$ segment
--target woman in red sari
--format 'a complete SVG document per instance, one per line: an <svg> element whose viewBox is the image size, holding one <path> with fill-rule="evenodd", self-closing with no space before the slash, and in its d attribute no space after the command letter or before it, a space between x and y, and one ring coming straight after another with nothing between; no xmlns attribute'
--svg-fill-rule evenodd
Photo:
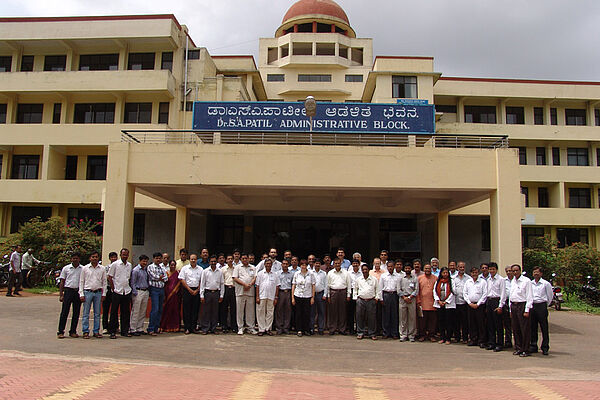
<svg viewBox="0 0 600 400"><path fill-rule="evenodd" d="M181 311L180 282L178 276L178 272L176 269L176 262L172 259L169 264L168 279L165 285L165 300L160 325L161 332L180 332Z"/></svg>

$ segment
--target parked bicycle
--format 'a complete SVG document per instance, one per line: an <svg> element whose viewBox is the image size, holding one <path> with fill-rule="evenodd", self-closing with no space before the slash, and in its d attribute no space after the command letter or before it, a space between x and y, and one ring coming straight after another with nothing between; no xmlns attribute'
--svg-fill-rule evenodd
<svg viewBox="0 0 600 400"><path fill-rule="evenodd" d="M10 267L9 255L4 255L4 256L1 263L0 264L1 268L0 269L0 287L3 287L8 286L8 283L10 275L9 269Z"/></svg>
<svg viewBox="0 0 600 400"><path fill-rule="evenodd" d="M43 286L50 286L54 285L58 286L57 281L58 283L61 269L56 269L52 268L44 269L37 265L37 267L30 269L26 276L27 283L30 287ZM48 262L39 262L45 265L51 264Z"/></svg>

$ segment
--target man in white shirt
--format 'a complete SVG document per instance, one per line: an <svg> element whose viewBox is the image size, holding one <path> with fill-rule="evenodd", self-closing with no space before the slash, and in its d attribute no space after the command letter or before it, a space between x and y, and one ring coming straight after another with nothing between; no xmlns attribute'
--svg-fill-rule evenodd
<svg viewBox="0 0 600 400"><path fill-rule="evenodd" d="M199 294L202 277L202 268L197 265L197 254L191 254L189 258L189 264L183 266L179 273L178 277L182 286L182 305L184 329L185 334L195 333L199 333L196 329L196 323L200 305L200 298Z"/></svg>
<svg viewBox="0 0 600 400"><path fill-rule="evenodd" d="M376 302L380 299L379 296L380 291L378 279L370 274L369 266L365 264L361 266L362 276L356 279L357 299L357 310L356 314L357 324L357 339L362 339L365 335L369 335L372 340L376 340Z"/></svg>
<svg viewBox="0 0 600 400"><path fill-rule="evenodd" d="M448 267L451 279L454 279L458 273L457 268L457 264L455 261L451 261L448 263Z"/></svg>
<svg viewBox="0 0 600 400"><path fill-rule="evenodd" d="M14 250L11 254L9 262L9 273L8 288L6 296L9 297L13 297L12 291L14 286L14 294L20 296L22 271L21 273L22 261L21 252L22 250L21 245L17 245Z"/></svg>
<svg viewBox="0 0 600 400"><path fill-rule="evenodd" d="M532 285L533 307L530 314L531 324L531 338L529 351L532 353L538 353L538 323L541 329L542 337L541 349L543 355L548 355L549 347L548 312L548 308L553 300L553 290L552 286L549 282L542 278L542 267L536 266L532 270L533 276Z"/></svg>
<svg viewBox="0 0 600 400"><path fill-rule="evenodd" d="M401 337L401 341L409 341L414 342L416 334L416 300L419 288L418 278L411 273L412 268L410 263L406 263L404 266L404 275L400 279L398 285L400 319L399 333Z"/></svg>
<svg viewBox="0 0 600 400"><path fill-rule="evenodd" d="M315 295L314 304L311 305L311 333L314 334L314 328L315 318L317 321L317 328L319 335L323 335L325 324L325 308L327 296L327 275L321 268L321 259L315 259L313 263L313 270L312 272L314 276L315 286Z"/></svg>
<svg viewBox="0 0 600 400"><path fill-rule="evenodd" d="M383 304L382 311L382 317L383 339L391 338L394 339L399 339L399 326L398 315L399 311L398 294L398 276L395 272L394 267L394 263L390 261L387 264L387 271L379 278L379 289L381 292L378 297Z"/></svg>
<svg viewBox="0 0 600 400"><path fill-rule="evenodd" d="M511 280L510 297L511 320L514 339L514 344L515 350L512 354L527 358L530 354L529 352L531 328L530 315L530 311L533 305L533 299L532 286L531 282L528 278L521 274L521 266L515 263L511 268L513 272L513 279Z"/></svg>
<svg viewBox="0 0 600 400"><path fill-rule="evenodd" d="M498 265L494 262L490 262L488 265L489 276L487 280L486 318L486 322L488 330L488 343L486 349L496 352L501 351L503 347L504 337L502 318L502 306L506 300L505 279L498 274Z"/></svg>
<svg viewBox="0 0 600 400"><path fill-rule="evenodd" d="M104 302L103 300L102 305L102 325L104 332L102 333L108 334L109 324L109 317L111 308L112 300L112 289L110 285L107 280L107 283ZM104 264L103 267L108 275L110 265L118 259L118 254L115 252L109 252L109 259L108 263Z"/></svg>
<svg viewBox="0 0 600 400"><path fill-rule="evenodd" d="M202 334L206 335L209 333L217 334L216 328L217 328L219 304L222 302L224 294L224 282L223 275L220 269L216 268L217 264L217 257L214 255L208 258L209 267L203 270L200 288L200 300L203 306L202 317Z"/></svg>
<svg viewBox="0 0 600 400"><path fill-rule="evenodd" d="M275 320L276 322L277 334L288 334L291 326L291 298L292 294L291 292L294 273L289 268L289 260L285 259L282 262L282 271L279 272L280 283L279 292L279 298L276 307L276 316Z"/></svg>
<svg viewBox="0 0 600 400"><path fill-rule="evenodd" d="M278 274L281 270L281 262L276 259L278 254L276 248L271 248L269 251L269 257L272 261L272 271ZM261 260L256 266L256 271L257 273L264 269L264 261L266 260ZM293 271L296 272L296 270Z"/></svg>
<svg viewBox="0 0 600 400"><path fill-rule="evenodd" d="M239 250L232 255L227 255L225 265L221 268L221 272L223 273L225 293L224 292L223 300L219 305L220 319L220 323L223 333L227 333L228 331L237 332L237 319L236 308L235 289L233 279L233 272L236 265L235 262L235 254L238 254L238 261L240 266L242 261L239 261Z"/></svg>
<svg viewBox="0 0 600 400"><path fill-rule="evenodd" d="M129 249L123 248L120 252L120 259L112 263L107 274L107 278L112 290L111 312L110 314L109 331L111 339L116 339L116 333L119 326L119 310L120 312L120 328L121 336L128 337L133 336L129 331L130 327L131 295L130 279L132 271L132 265L127 261L129 256Z"/></svg>
<svg viewBox="0 0 600 400"><path fill-rule="evenodd" d="M457 274L453 277L451 277L453 288L456 300L456 312L455 335L456 342L462 342L466 345L468 342L468 334L469 330L468 321L468 305L464 298L464 286L467 281L472 279L469 275L465 273L466 263L460 260L457 264Z"/></svg>
<svg viewBox="0 0 600 400"><path fill-rule="evenodd" d="M355 334L356 332L355 328L356 306L357 295L356 280L358 277L362 276L361 266L367 264L362 262L357 257L352 260L351 268L349 268L348 272L351 282L351 294L350 299L347 304L347 325L349 334Z"/></svg>
<svg viewBox="0 0 600 400"><path fill-rule="evenodd" d="M485 348L485 305L487 297L487 282L479 277L479 268L475 266L471 268L471 274L472 280L466 282L464 286L463 296L468 305L469 325L469 341L468 346L475 346L479 345L481 348Z"/></svg>
<svg viewBox="0 0 600 400"><path fill-rule="evenodd" d="M29 287L27 277L29 271L41 262L35 258L33 254L34 249L30 248L22 255L22 274L21 278L23 284L21 285Z"/></svg>
<svg viewBox="0 0 600 400"><path fill-rule="evenodd" d="M333 269L327 274L328 296L328 313L329 335L334 335L336 332L343 335L346 335L346 309L347 303L350 299L351 289L351 283L349 275L347 271L341 267L342 261L339 257L333 260Z"/></svg>
<svg viewBox="0 0 600 400"><path fill-rule="evenodd" d="M99 264L99 252L93 251L89 257L90 263L83 268L80 275L79 290L80 301L84 302L84 308L82 320L83 339L89 339L89 315L91 306L93 305L93 311L94 315L93 336L97 338L102 338L100 331L100 321L101 317L100 310L101 303L104 299L105 295L107 281L107 277L105 268Z"/></svg>
<svg viewBox="0 0 600 400"><path fill-rule="evenodd" d="M256 313L257 313L256 317L259 329L258 336L262 336L266 333L270 336L274 335L271 330L273 322L274 308L277 303L279 287L279 274L272 271L272 265L273 263L271 259L266 259L264 263L264 269L257 274L256 283Z"/></svg>
<svg viewBox="0 0 600 400"><path fill-rule="evenodd" d="M242 264L235 267L232 277L235 284L237 321L238 331L238 335L243 335L245 329L249 330L253 335L257 333L254 328L255 318L255 291L256 269L253 265L249 264L249 260L247 254L242 254L240 259Z"/></svg>
<svg viewBox="0 0 600 400"><path fill-rule="evenodd" d="M64 332L70 308L72 307L72 315L69 336L73 338L78 338L77 327L79 319L81 302L79 294L79 290L80 276L82 268L80 264L80 254L75 252L71 256L71 263L62 268L60 276L60 289L59 300L62 304L57 335L59 339L65 338Z"/></svg>
<svg viewBox="0 0 600 400"><path fill-rule="evenodd" d="M510 283L513 277L512 269L510 265L505 268L506 277L504 277L505 283L505 302L503 306L503 313L502 313L504 333L504 348L512 348L512 329L510 313Z"/></svg>

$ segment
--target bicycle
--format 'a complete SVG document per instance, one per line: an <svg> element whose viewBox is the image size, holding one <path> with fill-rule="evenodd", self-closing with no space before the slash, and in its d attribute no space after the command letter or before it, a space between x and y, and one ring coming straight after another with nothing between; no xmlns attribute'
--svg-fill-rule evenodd
<svg viewBox="0 0 600 400"><path fill-rule="evenodd" d="M51 268L46 270L45 272L37 266L30 269L26 276L27 283L30 287L43 286L50 286L55 285L55 271ZM45 265L51 264L48 262L39 262Z"/></svg>

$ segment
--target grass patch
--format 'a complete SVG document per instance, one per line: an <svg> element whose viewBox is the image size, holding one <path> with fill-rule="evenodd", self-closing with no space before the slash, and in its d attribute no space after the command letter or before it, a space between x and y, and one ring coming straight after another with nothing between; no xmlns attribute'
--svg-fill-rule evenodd
<svg viewBox="0 0 600 400"><path fill-rule="evenodd" d="M571 296L566 297L563 306L573 311L577 311L584 312L591 314L600 315L600 307L595 307L588 304L581 300L578 296L574 295L569 295Z"/></svg>
<svg viewBox="0 0 600 400"><path fill-rule="evenodd" d="M55 286L51 285L47 285L49 286L40 286L33 288L25 288L24 290L29 293L36 294L50 294L59 292L59 288Z"/></svg>

